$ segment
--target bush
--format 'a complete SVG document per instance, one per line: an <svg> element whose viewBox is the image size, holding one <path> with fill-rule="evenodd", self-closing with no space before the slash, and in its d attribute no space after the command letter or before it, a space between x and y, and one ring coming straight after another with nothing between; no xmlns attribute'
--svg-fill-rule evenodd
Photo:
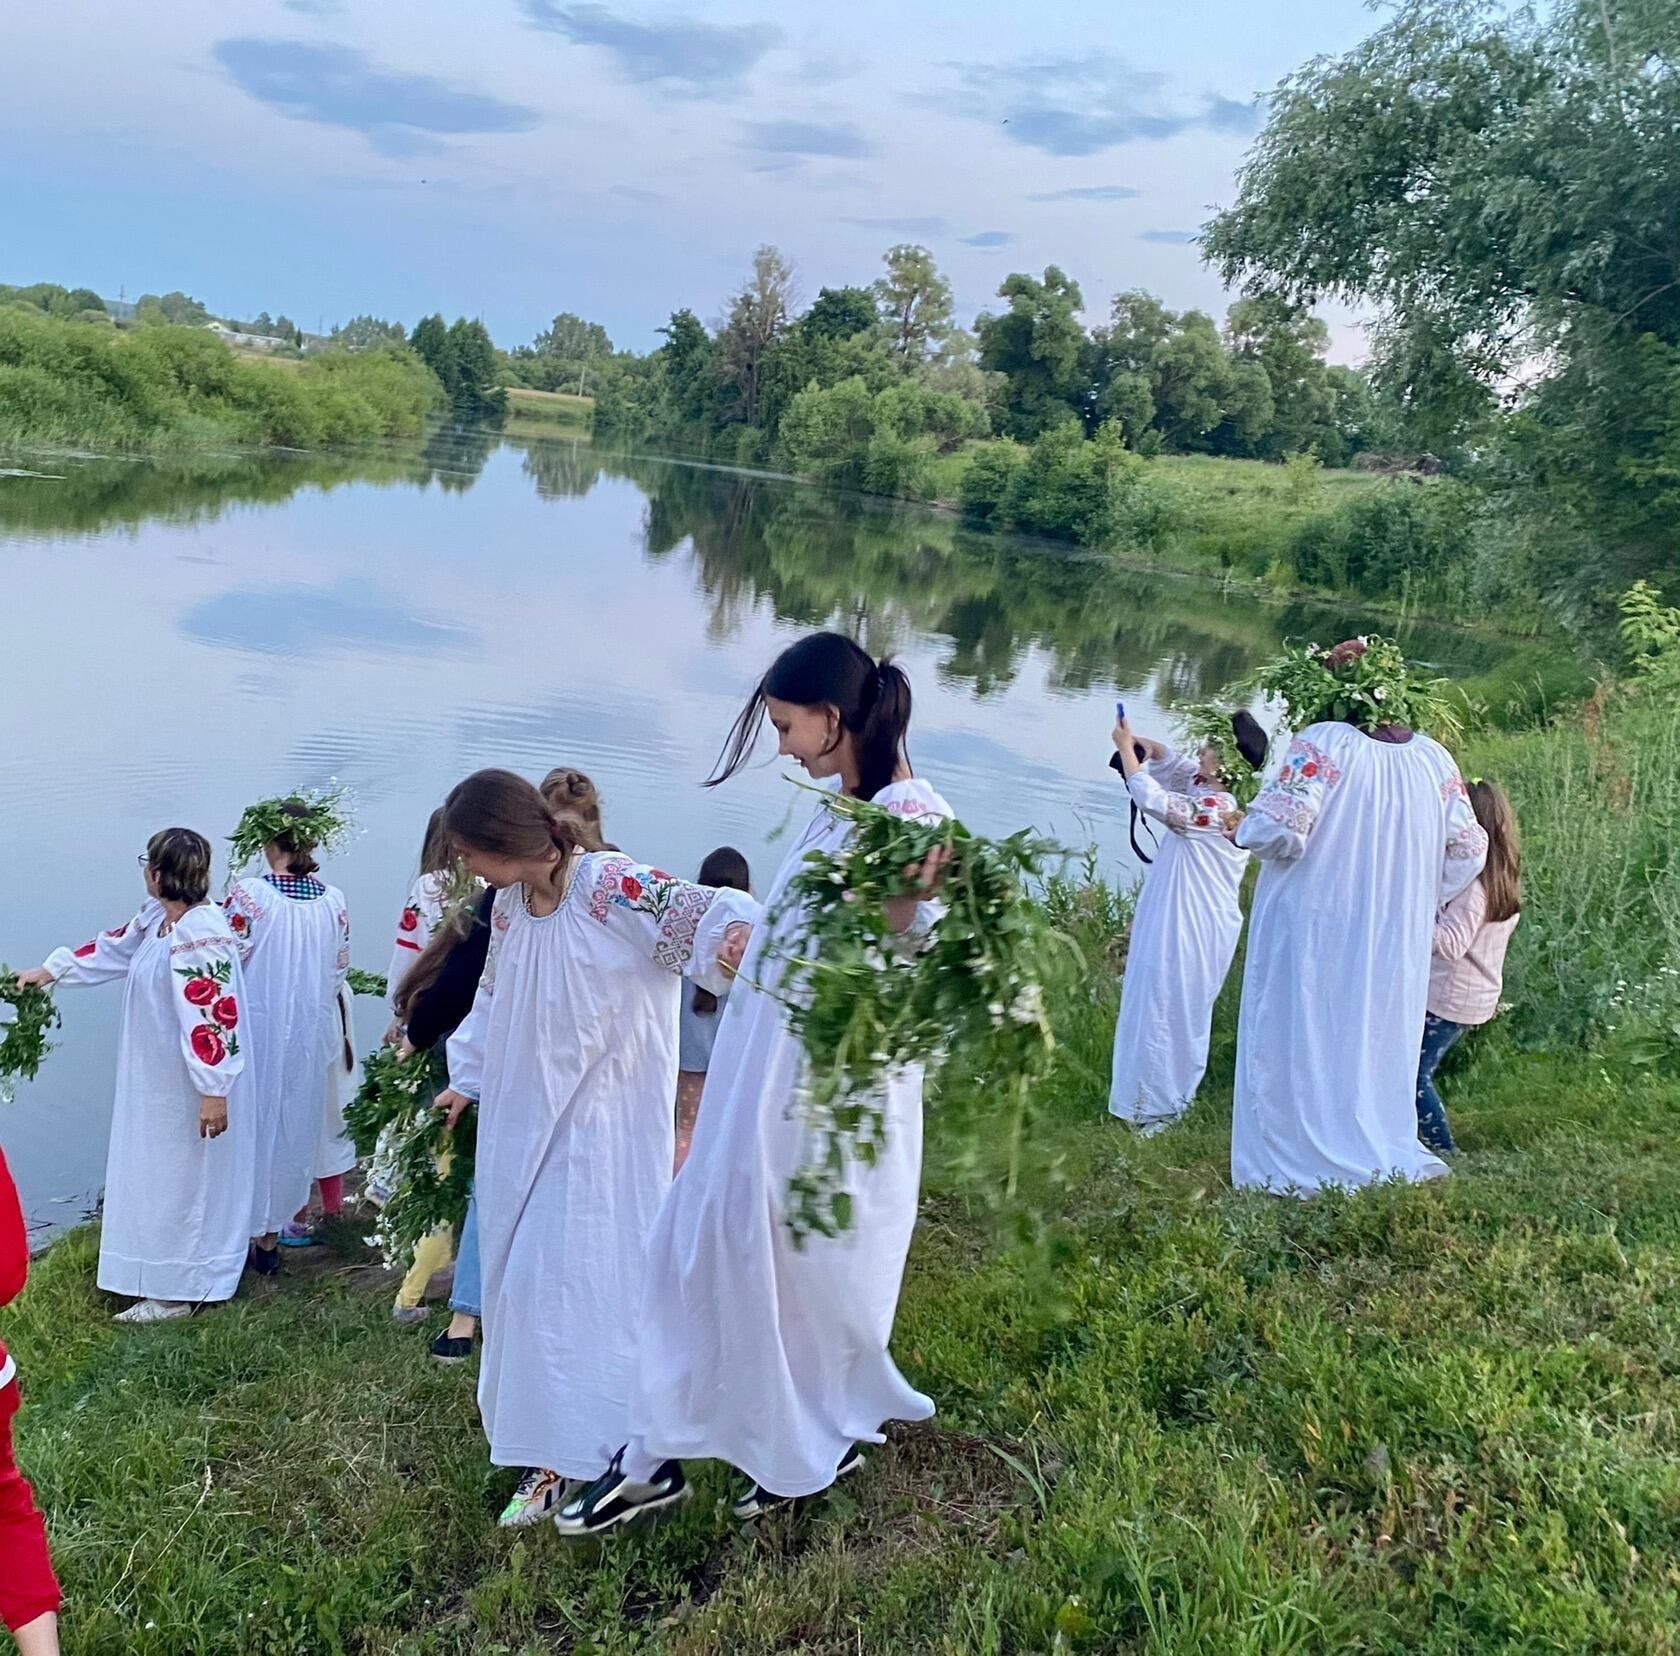
<svg viewBox="0 0 1680 1656"><path fill-rule="evenodd" d="M311 446L416 432L442 397L436 377L406 349L328 356L295 369L239 359L205 329L160 324L126 334L92 324L54 319L32 309L0 306L0 435L19 440L77 441L132 449L218 442Z"/></svg>
<svg viewBox="0 0 1680 1656"><path fill-rule="evenodd" d="M790 468L831 485L909 499L923 494L934 454L985 432L985 410L959 396L905 381L874 392L862 376L853 376L829 387L809 386L792 398L777 431L780 454Z"/></svg>
<svg viewBox="0 0 1680 1656"><path fill-rule="evenodd" d="M999 516L1009 495L1015 475L1024 460L1026 451L1012 440L1006 439L982 445L973 450L961 479L959 496L961 508L965 514L981 521L990 521Z"/></svg>
<svg viewBox="0 0 1680 1656"><path fill-rule="evenodd" d="M1287 553L1302 579L1312 584L1382 596L1430 595L1449 599L1466 591L1474 560L1474 509L1465 486L1444 478L1428 484L1403 479L1362 491L1331 510L1318 512L1296 526Z"/></svg>

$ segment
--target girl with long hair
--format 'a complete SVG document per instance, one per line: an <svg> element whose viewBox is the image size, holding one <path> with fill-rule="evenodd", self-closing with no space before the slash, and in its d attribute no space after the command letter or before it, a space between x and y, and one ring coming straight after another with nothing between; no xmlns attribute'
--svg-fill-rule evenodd
<svg viewBox="0 0 1680 1656"><path fill-rule="evenodd" d="M1470 804L1488 842L1486 866L1474 882L1442 908L1435 922L1427 1004L1417 1082L1418 1135L1425 1146L1441 1156L1457 1150L1433 1076L1443 1057L1467 1030L1488 1023L1499 1010L1505 955L1521 913L1521 850L1516 821L1507 796L1497 784L1477 777L1468 784Z"/></svg>
<svg viewBox="0 0 1680 1656"><path fill-rule="evenodd" d="M450 1089L437 1099L451 1125L474 1100L479 1111L475 1178L484 1327L478 1397L493 1464L526 1468L551 1481L591 1477L626 1435L636 1296L650 1228L671 1179L680 977L719 991L743 953L757 906L745 894L691 885L616 853L588 849L576 819L558 814L533 785L511 772L485 769L457 784L445 804L445 824L452 844L473 872L496 887L486 961L470 1013L448 1042ZM515 1496L516 1503L542 1511L552 1496L535 1488Z"/></svg>
<svg viewBox="0 0 1680 1656"><path fill-rule="evenodd" d="M780 895L808 855L841 851L852 832L849 821L823 802L788 851L765 904L777 929L775 954L756 936L717 1033L704 1114L682 1174L672 1185L646 1247L627 1441L602 1475L561 1510L555 1524L564 1535L595 1535L688 1498L681 1458L716 1458L734 1464L749 1480L733 1511L746 1522L780 1504L819 1493L860 1465L859 1440L881 1442L884 1421L927 1419L934 1409L897 1371L888 1350L906 1256L917 1215L922 1133L922 1076L918 1067L897 1072L885 1082L886 1142L873 1165L854 1164L847 1177L854 1223L841 1236L793 1238L784 1217L785 1190L809 1148L797 1105L806 1059L777 992L776 954L799 948L800 916L777 910ZM908 817L942 819L952 814L937 792L912 775L906 742L913 698L905 673L836 633L808 635L784 651L762 678L732 729L711 783L723 782L746 764L765 718L779 734L779 751L825 787ZM889 904L888 925L910 947L938 918L934 904L911 896ZM920 871L924 893L937 885L944 859L935 855Z"/></svg>

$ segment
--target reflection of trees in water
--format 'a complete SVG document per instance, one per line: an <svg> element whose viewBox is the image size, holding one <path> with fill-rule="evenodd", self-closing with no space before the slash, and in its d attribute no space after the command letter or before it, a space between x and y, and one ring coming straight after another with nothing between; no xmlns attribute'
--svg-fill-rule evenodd
<svg viewBox="0 0 1680 1656"><path fill-rule="evenodd" d="M753 607L767 600L779 618L807 625L841 625L879 654L916 632L944 636L951 645L938 670L942 679L985 694L1014 680L1029 649L1051 657L1051 682L1075 690L1100 682L1142 683L1161 663L1169 694L1206 695L1248 670L1279 641L1281 612L1183 581L1119 569L1107 560L964 529L952 519L733 474L643 460L607 459L607 468L633 478L648 496L646 543L650 557L664 558L685 545L692 549L714 636L729 636Z"/></svg>
<svg viewBox="0 0 1680 1656"><path fill-rule="evenodd" d="M532 480L538 494L545 498L572 498L586 496L599 480L602 469L601 456L587 440L532 439L525 445L522 465L524 474Z"/></svg>
<svg viewBox="0 0 1680 1656"><path fill-rule="evenodd" d="M476 481L498 439L495 433L441 429L423 441L396 442L343 451L211 451L153 458L87 458L34 453L7 462L47 476L0 478L0 533L43 536L82 533L152 521L189 525L215 522L234 504L277 504L306 488L326 490L349 483L424 485L434 481L449 492L463 492Z"/></svg>

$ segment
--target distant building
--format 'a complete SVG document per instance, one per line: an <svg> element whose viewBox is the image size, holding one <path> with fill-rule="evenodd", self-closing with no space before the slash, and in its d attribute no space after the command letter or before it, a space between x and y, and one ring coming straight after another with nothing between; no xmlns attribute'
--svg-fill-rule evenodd
<svg viewBox="0 0 1680 1656"><path fill-rule="evenodd" d="M243 332L231 328L221 321L213 320L203 326L232 347L265 351L276 351L287 347L291 344L290 340L267 335Z"/></svg>

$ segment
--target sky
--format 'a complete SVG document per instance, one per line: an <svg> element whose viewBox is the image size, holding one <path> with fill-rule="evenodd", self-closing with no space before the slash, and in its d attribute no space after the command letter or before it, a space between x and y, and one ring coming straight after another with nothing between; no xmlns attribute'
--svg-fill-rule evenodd
<svg viewBox="0 0 1680 1656"><path fill-rule="evenodd" d="M892 242L917 241L934 250L968 324L1009 272L1057 264L1080 283L1089 320L1100 319L1114 293L1138 286L1221 317L1229 299L1193 244L1198 226L1234 197L1236 168L1263 123L1265 94L1309 57L1344 51L1378 23L1362 0L1107 0L854 0L844 8L795 0L566 4L553 0L193 0L146 8L118 0L63 0L9 12L0 64L0 149L11 158L0 200L0 281L84 284L108 296L182 288L223 316L287 313L309 330L364 312L411 321L431 311L480 316L503 347L527 341L563 310L603 323L617 346L646 351L670 312L685 305L713 323L764 241L792 259L806 301L822 286L869 282ZM1348 314L1327 311L1337 360L1358 360L1363 337Z"/></svg>

